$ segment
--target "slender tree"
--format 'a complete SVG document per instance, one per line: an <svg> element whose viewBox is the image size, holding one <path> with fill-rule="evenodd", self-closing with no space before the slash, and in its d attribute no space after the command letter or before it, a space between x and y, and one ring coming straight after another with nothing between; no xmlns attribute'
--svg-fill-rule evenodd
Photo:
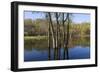
<svg viewBox="0 0 100 73"><path fill-rule="evenodd" d="M57 13L53 13L55 14L56 22L56 50L55 48L56 52L55 50L56 53L55 53L57 57L57 59L60 59L60 50L61 46L60 35L60 23L59 19L60 17L60 13L56 12Z"/></svg>
<svg viewBox="0 0 100 73"><path fill-rule="evenodd" d="M63 52L64 56L63 54L65 60L66 53L66 49L65 51L66 47L66 31L65 26L66 28L65 23L67 20L68 16L67 12L66 14L64 13L62 13L62 20L63 32L63 42L64 54Z"/></svg>
<svg viewBox="0 0 100 73"><path fill-rule="evenodd" d="M52 19L51 14L50 12L46 13L48 14L48 16L50 24L50 28L52 36L53 46L53 48L56 48L56 41L55 43L56 39L55 41L55 36L54 32L55 34L54 30L53 23Z"/></svg>
<svg viewBox="0 0 100 73"><path fill-rule="evenodd" d="M50 23L48 18L48 14L46 12L45 14L47 15L45 15L48 25L48 58L50 61L51 57L51 53L50 55L51 51L50 53L51 46L49 45L51 45L50 34L51 34L50 31Z"/></svg>
<svg viewBox="0 0 100 73"><path fill-rule="evenodd" d="M67 13L67 36L65 44L66 44L65 49L67 53L67 59L69 59L69 52L68 50L69 46L70 35L71 36L69 29L70 31L70 25L72 21L71 17L72 19L72 14L71 13Z"/></svg>
<svg viewBox="0 0 100 73"><path fill-rule="evenodd" d="M67 15L68 20L67 23L67 36L66 41L65 45L66 43L65 47L67 54L67 59L69 59L69 54L68 49L69 37L69 26L70 22L69 13Z"/></svg>

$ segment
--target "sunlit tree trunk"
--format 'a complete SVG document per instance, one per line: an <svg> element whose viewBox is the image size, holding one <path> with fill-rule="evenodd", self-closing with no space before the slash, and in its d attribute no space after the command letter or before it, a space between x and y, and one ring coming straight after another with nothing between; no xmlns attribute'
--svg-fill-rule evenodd
<svg viewBox="0 0 100 73"><path fill-rule="evenodd" d="M52 20L50 12L48 12L49 19L50 23L50 28L52 36L53 48L56 48L56 44L55 40L54 29Z"/></svg>
<svg viewBox="0 0 100 73"><path fill-rule="evenodd" d="M68 15L63 13L62 14L62 20L63 32L63 47L64 51L63 56L64 60L66 57L66 48L67 44L66 46L66 42L68 39L66 37L66 31L65 26L66 28L65 23L67 20L68 19ZM66 15L66 16L65 17L65 15ZM68 31L67 30L67 32L68 32Z"/></svg>
<svg viewBox="0 0 100 73"><path fill-rule="evenodd" d="M56 23L57 27L56 25L56 50L55 48L56 51L54 52L58 52L54 54L57 56L57 59L60 59L60 50L61 46L60 43L61 45L60 36L60 26L59 21L60 13L55 13Z"/></svg>

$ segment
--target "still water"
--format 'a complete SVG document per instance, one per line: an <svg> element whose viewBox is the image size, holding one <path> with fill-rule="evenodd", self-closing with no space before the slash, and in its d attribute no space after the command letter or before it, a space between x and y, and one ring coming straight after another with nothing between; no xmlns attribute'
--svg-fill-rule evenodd
<svg viewBox="0 0 100 73"><path fill-rule="evenodd" d="M28 62L29 61L44 61L48 60L48 57L50 56L49 60L50 58L50 60L54 60L54 49L51 48L50 51L47 49L40 50L38 49L32 48L31 50L27 50L27 47L24 52L24 61ZM75 47L68 48L68 55L69 59L67 60L70 60L73 59L71 60L76 59L86 59L90 58L90 47L88 46L81 46L77 45L79 46L73 46ZM64 55L63 52L64 54L64 50L62 47L60 50L60 60L63 60L64 59ZM65 52L65 59L67 59L67 55Z"/></svg>
<svg viewBox="0 0 100 73"><path fill-rule="evenodd" d="M68 60L83 59L89 59L90 57L90 49L91 51L90 46L90 40L88 36L88 38L84 37L86 38L73 38L70 40L69 41L69 48L67 49L62 48L56 49L52 48L52 44L49 46L51 47L49 50L48 45L48 39L34 40L23 40L25 41L24 44L24 60L25 62L34 61L40 61L55 60L63 60L67 59Z"/></svg>

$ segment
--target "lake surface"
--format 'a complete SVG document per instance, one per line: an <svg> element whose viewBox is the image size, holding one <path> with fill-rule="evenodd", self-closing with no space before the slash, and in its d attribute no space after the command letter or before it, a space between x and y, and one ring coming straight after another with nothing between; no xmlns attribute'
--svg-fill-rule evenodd
<svg viewBox="0 0 100 73"><path fill-rule="evenodd" d="M90 57L90 49L91 51L90 46L90 39L89 37L85 38L87 37L83 38L73 38L69 40L69 44L68 47L70 48L65 48L67 49L61 48L57 49L56 47L56 49L52 48L52 44L51 44L49 49L48 47L48 39L44 38L46 39L39 39L41 40L35 39L30 40L28 39L29 40L24 40L24 60L25 62L34 61L40 61L55 60L68 60L83 59L89 59Z"/></svg>
<svg viewBox="0 0 100 73"><path fill-rule="evenodd" d="M31 48L31 50L26 50L28 49L27 47L24 51L24 60L25 62L32 61L42 61L51 60L55 60L54 55L54 49L51 48L50 51L47 47L47 49L38 50L40 49ZM67 57L69 57L68 60L69 60L73 59L71 60L76 59L86 59L90 58L90 47L88 46L81 46L77 45L79 46L73 46L75 47L68 48L68 53L66 53L66 50L64 50L62 47L59 51L60 55L59 58L60 60L67 59ZM65 52L65 54L63 53ZM65 59L64 57L65 56Z"/></svg>

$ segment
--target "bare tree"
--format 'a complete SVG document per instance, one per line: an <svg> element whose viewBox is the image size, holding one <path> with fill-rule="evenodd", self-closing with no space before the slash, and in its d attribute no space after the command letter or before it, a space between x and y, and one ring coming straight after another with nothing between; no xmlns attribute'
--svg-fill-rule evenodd
<svg viewBox="0 0 100 73"><path fill-rule="evenodd" d="M55 36L54 32L55 34L54 29L52 19L51 14L52 13L48 12L48 16L50 25L50 30L52 35L53 47L54 48L56 48L56 41L55 43L56 39L55 41Z"/></svg>
<svg viewBox="0 0 100 73"><path fill-rule="evenodd" d="M69 19L70 21L69 14L68 12L67 17L68 21L67 22L67 36L65 44L65 49L67 53L67 59L69 59L69 54L68 49L69 37L69 27L70 23Z"/></svg>
<svg viewBox="0 0 100 73"><path fill-rule="evenodd" d="M55 12L57 13L54 13L56 20L56 47L55 51L56 49L55 54L57 57L57 59L60 59L60 53L61 43L60 38L61 40L60 33L60 24L59 20L61 13Z"/></svg>
<svg viewBox="0 0 100 73"><path fill-rule="evenodd" d="M66 22L68 18L68 14L66 13L67 14L63 13L62 14L62 20L63 32L63 43L64 53L63 57L64 55L64 60L65 58L66 54L65 56L66 52L66 45L67 47L66 42L66 35L65 22ZM68 28L68 30L69 30L69 29Z"/></svg>
<svg viewBox="0 0 100 73"><path fill-rule="evenodd" d="M48 35L49 39L48 41L49 47L49 51L50 49L50 32L52 36L52 43L54 51L54 59L60 59L60 55L61 41L61 33L60 26L61 24L59 23L62 23L63 29L62 28L63 32L62 30L63 36L63 45L62 43L64 50L64 60L66 57L65 58L67 52L67 59L69 59L68 49L69 37L69 27L71 19L70 16L72 14L66 13L59 13L57 12L53 13L47 12L47 14L48 18L47 16L49 23L48 29L49 29ZM55 22L54 24L54 18L55 18L56 25L56 29L54 31L54 26ZM53 16L54 14L54 17ZM68 25L65 25L66 24ZM50 51L49 52L50 54Z"/></svg>
<svg viewBox="0 0 100 73"><path fill-rule="evenodd" d="M50 44L51 46L50 34L51 34L50 31L50 23L48 17L48 15L47 12L45 16L48 24L48 50L49 48L48 53L48 58L50 61L51 58L50 52L51 54L50 50L51 48Z"/></svg>

